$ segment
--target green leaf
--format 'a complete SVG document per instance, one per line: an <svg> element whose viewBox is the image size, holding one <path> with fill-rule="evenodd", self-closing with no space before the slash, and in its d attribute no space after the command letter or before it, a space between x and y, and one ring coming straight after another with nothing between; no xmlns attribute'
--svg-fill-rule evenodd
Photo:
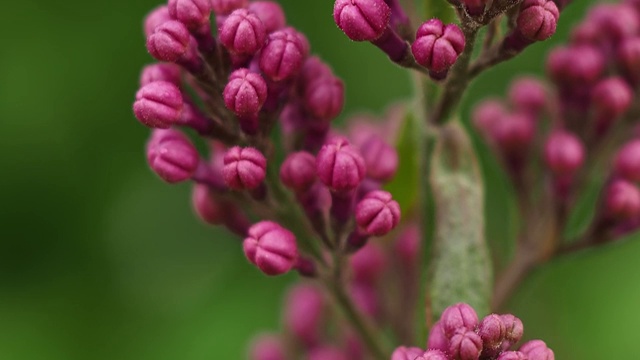
<svg viewBox="0 0 640 360"><path fill-rule="evenodd" d="M394 198L400 205L403 216L407 215L414 210L418 200L419 172L419 158L418 153L420 150L418 142L420 141L420 129L417 118L410 112L407 112L396 142L396 149L398 153L399 163L398 170L393 180L389 183L385 185L385 190L390 192Z"/></svg>
<svg viewBox="0 0 640 360"><path fill-rule="evenodd" d="M433 315L438 316L447 307L458 302L465 302L474 307L479 314L488 314L492 287L492 266L484 233L484 203L483 186L476 155L467 134L458 121L453 121L443 127L436 142L431 165L431 176L430 180L435 203L435 221L436 225L431 280L431 302Z"/></svg>

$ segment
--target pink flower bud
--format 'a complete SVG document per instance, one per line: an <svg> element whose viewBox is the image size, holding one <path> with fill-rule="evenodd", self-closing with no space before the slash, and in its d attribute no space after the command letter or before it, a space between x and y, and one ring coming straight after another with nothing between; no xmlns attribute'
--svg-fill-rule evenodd
<svg viewBox="0 0 640 360"><path fill-rule="evenodd" d="M302 67L309 51L309 45L306 37L294 29L289 27L269 34L267 42L260 55L260 69L268 78L274 81L281 81L289 79L298 74Z"/></svg>
<svg viewBox="0 0 640 360"><path fill-rule="evenodd" d="M144 86L150 83L158 81L163 81L171 83L179 87L181 83L181 71L180 67L174 64L168 63L157 63L145 66L142 71L140 77L140 86Z"/></svg>
<svg viewBox="0 0 640 360"><path fill-rule="evenodd" d="M178 132L169 130L162 133L162 135L154 134L151 138L147 145L147 159L152 170L168 183L178 183L190 179L198 167L200 160L197 150L187 138Z"/></svg>
<svg viewBox="0 0 640 360"><path fill-rule="evenodd" d="M551 0L525 0L520 7L520 12L517 19L517 29L527 38L531 40L540 41L546 40L556 32L557 23L559 18L559 10L555 3Z"/></svg>
<svg viewBox="0 0 640 360"><path fill-rule="evenodd" d="M527 356L528 360L554 360L555 358L554 352L550 349L547 346L542 340L533 340L524 344L520 347L519 351Z"/></svg>
<svg viewBox="0 0 640 360"><path fill-rule="evenodd" d="M140 122L149 127L166 129L177 123L181 118L184 105L183 98L179 88L175 85L169 82L163 81L155 81L144 86L136 93L136 100L133 106L133 110L136 117Z"/></svg>
<svg viewBox="0 0 640 360"><path fill-rule="evenodd" d="M418 226L412 224L404 229L394 245L394 249L402 266L411 269L417 263L420 252L420 246L421 242L420 233Z"/></svg>
<svg viewBox="0 0 640 360"><path fill-rule="evenodd" d="M264 156L257 150L253 148L243 148L236 146L227 151L224 157L224 162L223 175L226 185L231 188L237 190L241 190L246 189L251 190L257 188L262 182L266 175L266 166L267 162Z"/></svg>
<svg viewBox="0 0 640 360"><path fill-rule="evenodd" d="M277 3L273 1L254 1L249 4L248 9L256 14L262 21L265 27L266 32L270 33L283 28L286 26L286 20L284 12L281 6Z"/></svg>
<svg viewBox="0 0 640 360"><path fill-rule="evenodd" d="M272 335L261 335L251 343L249 355L249 360L285 360L287 359L284 345L282 340L278 336Z"/></svg>
<svg viewBox="0 0 640 360"><path fill-rule="evenodd" d="M593 89L591 98L593 105L599 113L605 115L609 119L617 117L627 111L631 105L633 98L633 91L622 78L616 77L610 77L599 82Z"/></svg>
<svg viewBox="0 0 640 360"><path fill-rule="evenodd" d="M449 353L454 359L463 360L478 360L482 351L483 345L482 340L479 335L472 331L466 331L468 332L457 333L450 338Z"/></svg>
<svg viewBox="0 0 640 360"><path fill-rule="evenodd" d="M266 33L265 26L257 15L252 12L245 9L237 9L228 16L222 25L219 31L220 42L231 52L241 55L254 55L262 48L266 40Z"/></svg>
<svg viewBox="0 0 640 360"><path fill-rule="evenodd" d="M357 308L364 314L370 317L375 318L379 314L380 310L380 305L376 290L372 285L365 283L352 283L349 289L350 294Z"/></svg>
<svg viewBox="0 0 640 360"><path fill-rule="evenodd" d="M516 108L521 111L533 114L537 114L546 106L546 90L544 85L537 79L528 77L522 77L512 83L509 93L509 99Z"/></svg>
<svg viewBox="0 0 640 360"><path fill-rule="evenodd" d="M185 25L178 21L172 20L163 23L156 27L155 31L147 38L146 46L151 55L158 60L169 62L178 62L188 56L192 37Z"/></svg>
<svg viewBox="0 0 640 360"><path fill-rule="evenodd" d="M316 345L319 339L321 328L323 321L324 309L326 305L324 295L320 289L312 285L297 285L288 293L285 306L284 321L287 330L306 345L311 346Z"/></svg>
<svg viewBox="0 0 640 360"><path fill-rule="evenodd" d="M314 156L306 152L297 152L289 155L283 163L280 169L280 178L284 185L296 192L303 192L310 188L315 182L317 177L316 172L316 160Z"/></svg>
<svg viewBox="0 0 640 360"><path fill-rule="evenodd" d="M484 101L477 106L476 107L473 112L472 119L474 125L483 136L487 139L491 139L495 136L494 131L497 125L503 117L507 116L508 112L504 104L500 100L494 99L490 99Z"/></svg>
<svg viewBox="0 0 640 360"><path fill-rule="evenodd" d="M333 77L333 73L330 67L325 63L317 56L312 56L307 58L301 70L297 81L298 81L300 88L304 90L304 89L309 87L311 83L315 81L320 78L329 77Z"/></svg>
<svg viewBox="0 0 640 360"><path fill-rule="evenodd" d="M419 348L415 347L410 347L400 346L394 350L391 356L391 360L416 360L419 356L423 355L425 351Z"/></svg>
<svg viewBox="0 0 640 360"><path fill-rule="evenodd" d="M497 360L529 360L529 357L525 354L519 351L508 351L500 354L497 358Z"/></svg>
<svg viewBox="0 0 640 360"><path fill-rule="evenodd" d="M615 161L615 173L627 180L635 182L640 182L640 140L633 140L625 144L618 152Z"/></svg>
<svg viewBox="0 0 640 360"><path fill-rule="evenodd" d="M400 219L400 207L398 203L392 199L392 195L385 191L372 191L365 196L358 204L356 208L356 221L360 229L365 233L372 236L384 236L396 227Z"/></svg>
<svg viewBox="0 0 640 360"><path fill-rule="evenodd" d="M234 11L238 9L247 7L249 0L210 0L212 9L217 15L221 16L225 16L230 14Z"/></svg>
<svg viewBox="0 0 640 360"><path fill-rule="evenodd" d="M331 120L337 117L342 111L344 104L344 84L339 78L332 76L325 76L317 78L315 81L310 82L308 86L304 89L304 105L308 112L319 119L326 120Z"/></svg>
<svg viewBox="0 0 640 360"><path fill-rule="evenodd" d="M189 29L193 31L202 28L203 25L208 24L211 11L211 5L210 0L168 0L168 7L169 13L172 18L181 22Z"/></svg>
<svg viewBox="0 0 640 360"><path fill-rule="evenodd" d="M416 34L416 40L412 45L412 52L417 62L442 78L464 50L465 46L465 38L463 32L457 25L453 24L444 25L440 19L431 19L421 25Z"/></svg>
<svg viewBox="0 0 640 360"><path fill-rule="evenodd" d="M640 18L634 8L627 4L599 4L593 7L589 13L586 21L594 23L600 31L601 36L612 42L616 43L623 39L636 35L640 29Z"/></svg>
<svg viewBox="0 0 640 360"><path fill-rule="evenodd" d="M473 331L478 324L478 317L474 309L466 303L459 303L446 308L443 312L440 318L440 322L442 323L442 328L447 338L451 339L452 336L457 333L463 333L467 331Z"/></svg>
<svg viewBox="0 0 640 360"><path fill-rule="evenodd" d="M267 275L271 276L284 274L292 269L296 263L298 258L298 254L295 236L290 231L271 221L263 221L254 225L249 228L248 237L244 240L243 245L244 252L249 261L256 266Z"/></svg>
<svg viewBox="0 0 640 360"><path fill-rule="evenodd" d="M241 126L246 133L253 134L257 133L258 129L258 115L264 104L267 98L267 84L259 74L250 72L247 68L243 68L235 71L230 75L229 80L224 90L223 95L226 107L237 115L240 120Z"/></svg>
<svg viewBox="0 0 640 360"><path fill-rule="evenodd" d="M161 5L150 12L146 17L144 21L144 31L145 37L149 37L154 33L156 28L163 23L172 20L167 6Z"/></svg>
<svg viewBox="0 0 640 360"><path fill-rule="evenodd" d="M440 350L445 352L449 350L449 340L445 334L443 329L443 325L441 321L437 321L437 322L433 324L432 328L430 330L427 342L427 349L433 349Z"/></svg>
<svg viewBox="0 0 640 360"><path fill-rule="evenodd" d="M533 121L527 115L521 114L512 114L501 119L496 125L494 134L496 143L498 144L503 151L520 150L527 148L531 143L535 134L535 127Z"/></svg>
<svg viewBox="0 0 640 360"><path fill-rule="evenodd" d="M544 148L544 158L547 165L552 172L557 175L573 175L583 165L585 157L585 149L579 138L569 132L563 131L554 131L548 138Z"/></svg>
<svg viewBox="0 0 640 360"><path fill-rule="evenodd" d="M208 185L200 184L196 184L193 189L192 196L192 205L198 217L206 223L213 225L223 225L235 233L241 236L245 236L250 225L249 221L241 211L232 202L216 197Z"/></svg>
<svg viewBox="0 0 640 360"><path fill-rule="evenodd" d="M606 193L606 206L608 214L611 218L623 220L627 220L638 217L640 214L640 190L633 184L624 180L616 180L608 186Z"/></svg>
<svg viewBox="0 0 640 360"><path fill-rule="evenodd" d="M386 267L385 255L381 248L373 243L369 243L354 254L351 258L350 263L353 275L355 281L364 283L373 284L380 278Z"/></svg>
<svg viewBox="0 0 640 360"><path fill-rule="evenodd" d="M505 339L506 333L506 329L501 317L495 314L492 314L485 317L478 326L478 334L482 340L483 344L483 350L482 354L488 358L494 358L502 349L502 344Z"/></svg>
<svg viewBox="0 0 640 360"><path fill-rule="evenodd" d="M505 340L509 343L507 348L516 343L520 341L524 333L524 329L522 321L518 318L511 314L505 314L500 316L505 326Z"/></svg>
<svg viewBox="0 0 640 360"><path fill-rule="evenodd" d="M363 179L366 171L365 164L363 159L356 149L343 139L338 139L323 146L317 155L316 160L316 165L317 173L322 183L334 191L341 192L355 190Z"/></svg>
<svg viewBox="0 0 640 360"><path fill-rule="evenodd" d="M391 10L384 0L336 0L334 4L334 10L333 12L334 20L338 27L353 41L373 41L380 37L389 24L391 12Z"/></svg>
<svg viewBox="0 0 640 360"><path fill-rule="evenodd" d="M602 54L595 47L582 45L573 47L557 48L552 51L548 57L547 62L547 71L552 79L559 84L569 86L582 86L586 84L590 84L597 80L603 72L605 65L605 60Z"/></svg>
<svg viewBox="0 0 640 360"><path fill-rule="evenodd" d="M379 136L371 136L368 140L364 142L360 149L366 165L368 177L381 182L388 182L395 176L398 166L399 161L396 149L388 144Z"/></svg>

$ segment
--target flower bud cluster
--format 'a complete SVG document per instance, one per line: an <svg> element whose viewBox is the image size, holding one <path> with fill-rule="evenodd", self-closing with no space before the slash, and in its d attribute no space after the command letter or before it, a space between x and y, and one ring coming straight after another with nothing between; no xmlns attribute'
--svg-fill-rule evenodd
<svg viewBox="0 0 640 360"><path fill-rule="evenodd" d="M152 170L168 183L194 182L192 201L195 212L205 223L224 226L243 238L243 248L248 261L267 275L280 275L294 269L306 276L316 276L318 256L308 250L319 246L351 253L364 246L371 237L385 236L399 224L400 208L389 193L381 190L382 184L393 179L398 165L398 157L392 142L379 136L368 136L363 143L352 144L350 139L331 130L331 122L342 113L344 102L344 84L320 58L310 55L310 46L305 36L287 24L282 8L274 1L220 0L169 0L167 4L153 10L144 21L147 50L159 62L143 68L133 108L136 119L153 130L147 145L147 159ZM196 131L198 143L204 141L209 156L201 155L193 141L178 128L190 128ZM282 144L275 144L270 135L279 123L284 135ZM284 162L276 161L275 147L284 149ZM354 8L346 3L345 16ZM378 31L376 22L370 31Z"/></svg>
<svg viewBox="0 0 640 360"><path fill-rule="evenodd" d="M571 210L577 192L585 175L596 169L596 158L610 159L609 179L604 186L594 225L597 233L620 233L637 228L640 223L640 191L637 184L640 179L640 164L637 160L640 148L632 123L637 119L637 111L633 105L637 98L640 78L635 63L640 63L640 9L634 1L623 1L619 3L598 5L589 10L584 20L573 29L569 44L552 50L547 59L546 68L549 79L546 83L530 78L520 78L513 83L506 102L494 99L487 100L476 107L473 116L474 126L500 157L517 187L533 193L535 186L531 178L540 168L533 165L537 156L545 165L545 172L552 182L550 187L562 213ZM538 0L522 2L518 24L522 33L527 33L520 22L527 8L548 9L543 21L550 21L556 14L554 7L561 4L548 4ZM616 153L610 152L612 147L605 144L623 144ZM537 33L542 34L547 27L543 24Z"/></svg>
<svg viewBox="0 0 640 360"><path fill-rule="evenodd" d="M491 360L495 359L504 360L510 359L551 360L555 358L552 350L541 340L533 340L520 345L517 351L511 350L522 338L524 329L521 321L516 317L510 314L503 315L493 314L487 316L480 320L473 308L466 304L460 302L445 309L440 318L431 328L427 342L427 350L414 347L398 347L392 355L392 360L420 360L424 359L445 360Z"/></svg>

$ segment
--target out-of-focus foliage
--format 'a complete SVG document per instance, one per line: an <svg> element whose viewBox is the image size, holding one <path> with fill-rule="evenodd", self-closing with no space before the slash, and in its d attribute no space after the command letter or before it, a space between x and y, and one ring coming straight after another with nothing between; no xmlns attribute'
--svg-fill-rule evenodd
<svg viewBox="0 0 640 360"><path fill-rule="evenodd" d="M148 132L132 117L131 108L141 65L152 61L145 51L140 22L145 13L158 4L158 0L66 1L27 0L6 2L2 7L0 66L0 348L0 358L10 360L137 359L169 360L242 359L245 343L254 332L279 326L280 293L293 278L266 279L245 262L238 242L217 229L208 228L197 222L189 207L189 186L166 186L147 170L142 149ZM525 322L527 336L545 338L560 359L599 359L624 357L635 353L640 285L633 282L640 270L640 240L625 242L555 262L535 273L516 296L510 309ZM332 1L283 0L290 22L307 34L315 51L328 61L347 84L347 114L366 108L381 114L386 103L409 96L412 84L405 72L393 66L371 45L350 43L331 21ZM559 34L550 41L530 47L524 55L485 74L475 83L462 111L466 121L470 106L485 96L502 93L511 77L519 73L541 73L548 48L566 37L568 28L592 1L576 1L563 15ZM487 234L492 244L507 244L514 233L514 210L504 176L479 143L486 178Z"/></svg>

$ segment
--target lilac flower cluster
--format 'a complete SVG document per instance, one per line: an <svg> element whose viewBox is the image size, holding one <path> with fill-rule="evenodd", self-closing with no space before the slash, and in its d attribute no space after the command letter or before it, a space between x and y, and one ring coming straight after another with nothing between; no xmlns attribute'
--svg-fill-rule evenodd
<svg viewBox="0 0 640 360"><path fill-rule="evenodd" d="M585 175L595 172L609 172L608 179L604 185L598 210L592 225L585 236L583 244L604 242L640 227L640 190L636 185L640 177L640 143L633 123L637 118L638 77L640 56L640 4L636 1L624 1L617 4L602 4L591 9L584 20L574 28L568 45L556 48L549 54L546 65L549 84L527 77L516 80L509 91L507 103L494 99L487 100L476 107L473 117L474 125L502 160L519 192L535 192L535 176L544 176L550 179L549 183L559 218L563 219L575 205L575 200L583 188ZM544 170L535 166L536 156L544 162ZM602 166L602 159L609 159L606 166ZM559 247L550 251L563 251Z"/></svg>
<svg viewBox="0 0 640 360"><path fill-rule="evenodd" d="M295 269L308 276L317 275L316 262L325 262L325 252L335 248L350 253L362 247L370 237L385 235L398 225L401 210L389 193L381 190L381 185L393 178L398 162L396 151L382 136L372 135L356 146L346 137L330 131L330 122L341 113L344 101L344 85L318 57L310 56L310 46L305 36L286 24L285 16L278 3L267 1L218 0L172 0L152 11L144 21L148 52L160 62L144 67L133 109L138 120L153 131L147 145L147 159L152 170L169 183L194 181L193 204L198 216L208 223L224 226L244 238L243 247L248 260L268 275L279 275ZM209 160L201 156L189 138L178 128L192 128L209 146ZM283 143L276 143L270 138L277 126L283 134ZM285 160L278 165L276 148L283 149ZM215 32L211 31L210 15L215 15ZM299 250L301 239L305 248Z"/></svg>

